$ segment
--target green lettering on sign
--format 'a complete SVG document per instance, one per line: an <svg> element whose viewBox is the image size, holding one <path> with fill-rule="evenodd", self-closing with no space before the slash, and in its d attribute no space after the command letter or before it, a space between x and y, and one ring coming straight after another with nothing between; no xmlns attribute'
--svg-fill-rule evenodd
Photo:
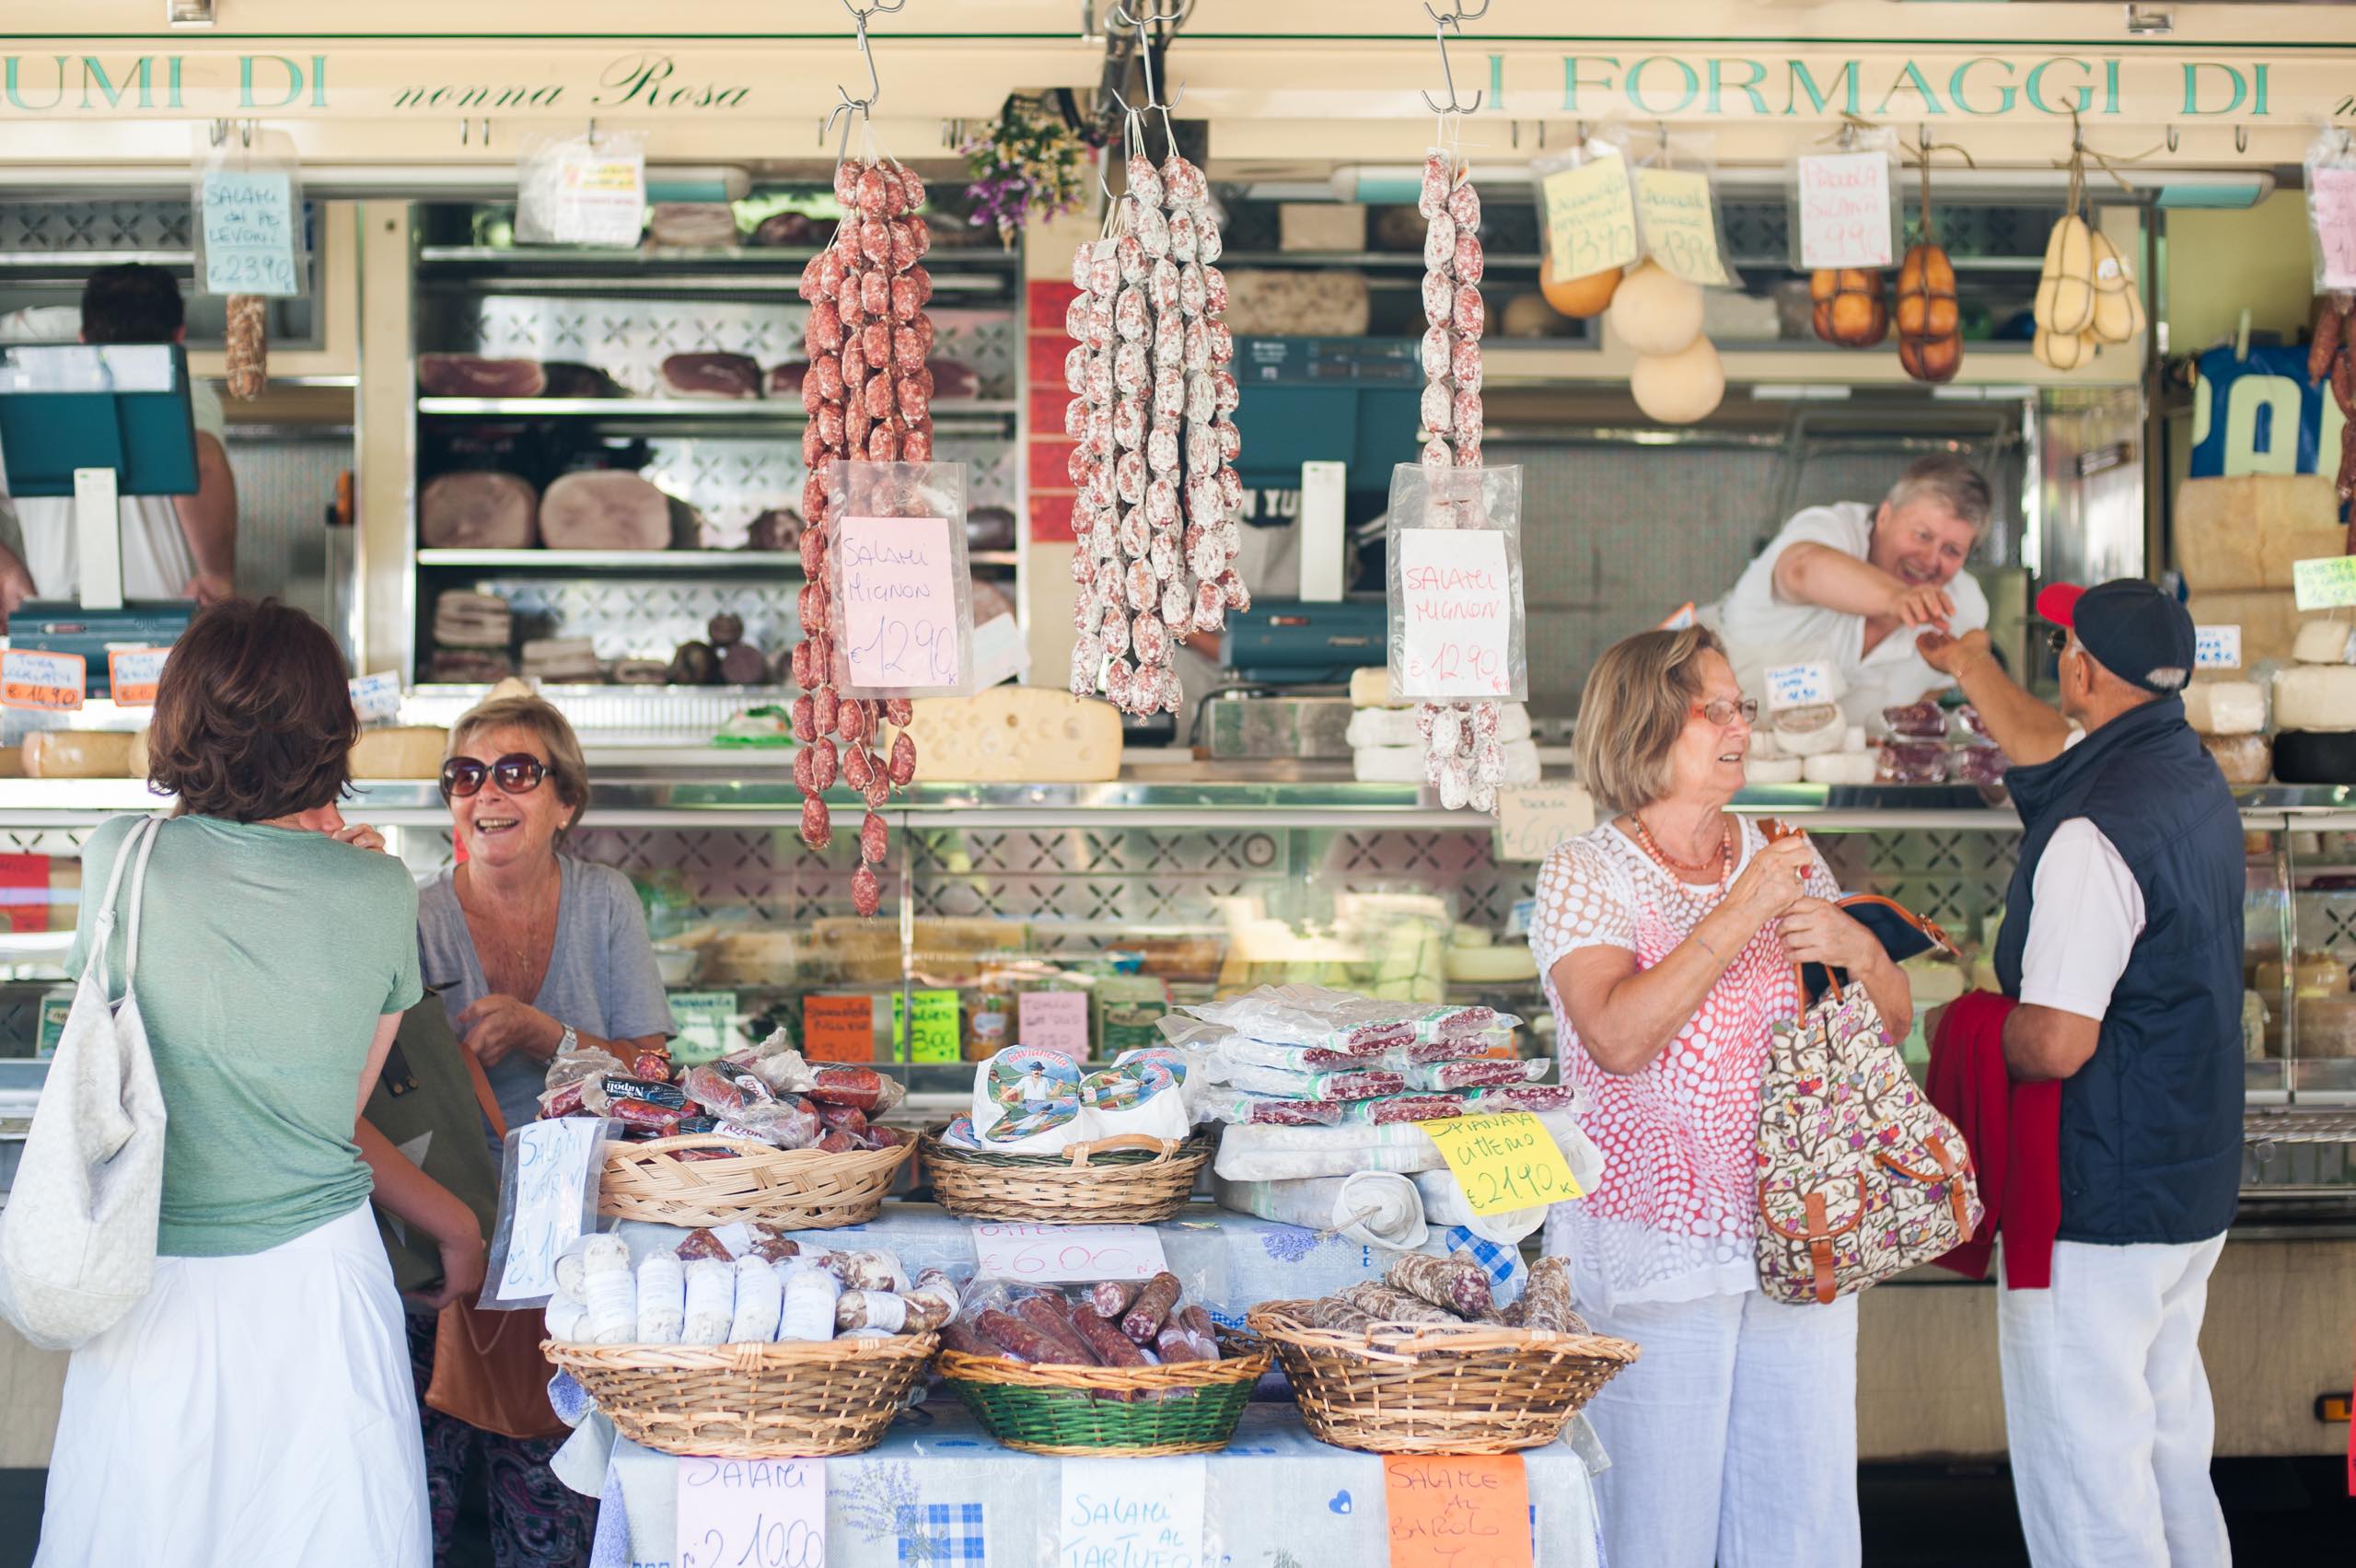
<svg viewBox="0 0 2356 1568"><path fill-rule="evenodd" d="M2356 606L2356 555L2303 560L2294 563L2294 598L2297 610L2303 611Z"/></svg>
<svg viewBox="0 0 2356 1568"><path fill-rule="evenodd" d="M893 1042L895 1057L916 1063L956 1063L961 1059L960 1040L961 1012L959 992L953 990L923 990L893 995Z"/></svg>

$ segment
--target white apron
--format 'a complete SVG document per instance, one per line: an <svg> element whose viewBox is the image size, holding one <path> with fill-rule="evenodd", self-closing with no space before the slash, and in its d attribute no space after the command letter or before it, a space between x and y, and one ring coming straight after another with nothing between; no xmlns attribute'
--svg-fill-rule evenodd
<svg viewBox="0 0 2356 1568"><path fill-rule="evenodd" d="M122 1322L74 1353L68 1369L34 1568L137 1563L143 1568L429 1568L432 1548L421 1430L399 1300L371 1209L367 1204L261 1254L225 1258L158 1257L153 1291Z"/></svg>

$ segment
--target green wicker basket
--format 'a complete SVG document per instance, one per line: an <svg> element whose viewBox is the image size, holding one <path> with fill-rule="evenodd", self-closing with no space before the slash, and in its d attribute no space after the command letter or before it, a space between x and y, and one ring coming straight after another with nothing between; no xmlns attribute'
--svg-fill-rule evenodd
<svg viewBox="0 0 2356 1568"><path fill-rule="evenodd" d="M937 1363L944 1378L995 1440L1011 1448L1045 1455L1154 1457L1213 1452L1228 1445L1257 1382L1273 1365L1271 1350L1255 1337L1221 1331L1223 1359L1131 1368L1033 1365L945 1351Z"/></svg>

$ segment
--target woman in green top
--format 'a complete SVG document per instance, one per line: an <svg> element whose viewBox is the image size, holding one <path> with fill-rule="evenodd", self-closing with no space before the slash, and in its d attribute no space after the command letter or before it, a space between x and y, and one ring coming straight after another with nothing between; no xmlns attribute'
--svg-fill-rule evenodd
<svg viewBox="0 0 2356 1568"><path fill-rule="evenodd" d="M399 861L364 848L367 830L343 827L337 810L357 728L340 652L321 626L283 605L231 600L200 613L173 648L162 676L148 745L151 787L180 796L151 855L135 986L168 1115L155 1283L141 1306L72 1357L49 1478L38 1564L377 1564L425 1568L431 1553L417 1411L404 1350L400 1306L369 1207L373 1178L354 1132L402 1011L421 998L413 884ZM388 1146L370 1150L388 1173L382 1202L442 1242L451 1295L481 1282L481 1241L471 1213L437 1188L422 1191L407 1161ZM100 827L84 848L85 887L102 888L133 819ZM119 1479L128 1464L142 1475L141 1495L127 1500Z"/></svg>

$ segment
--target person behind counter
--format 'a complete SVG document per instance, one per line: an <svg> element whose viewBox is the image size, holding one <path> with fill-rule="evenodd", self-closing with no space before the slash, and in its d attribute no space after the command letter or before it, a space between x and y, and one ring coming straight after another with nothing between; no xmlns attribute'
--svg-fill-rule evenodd
<svg viewBox="0 0 2356 1568"><path fill-rule="evenodd" d="M2060 1224L2048 1288L1998 1291L2001 1364L2014 1479L2028 1551L2040 1568L2088 1563L2223 1565L2231 1551L2209 1473L2214 1415L2199 1345L2207 1286L2236 1206L2242 1165L2245 851L2238 812L2229 788L2187 722L2179 694L2194 668L2195 630L2187 610L2149 583L2119 579L2088 590L2049 586L2037 598L2038 613L2058 627L2060 714L2022 690L1997 666L1984 634L1922 639L1932 666L1956 677L2014 764L2004 780L2024 826L1995 959L2002 992L2018 1004L2002 1022L2002 1053L2014 1081L2060 1081Z"/></svg>
<svg viewBox="0 0 2356 1568"><path fill-rule="evenodd" d="M1743 695L1716 635L1693 628L1641 633L1607 649L1585 682L1576 738L1578 772L1610 819L1554 850L1539 875L1530 942L1554 1012L1566 1074L1593 1098L1587 1131L1607 1155L1607 1179L1582 1202L1555 1205L1547 1224L1547 1252L1569 1258L1581 1307L1596 1331L1637 1341L1644 1355L1596 1395L1588 1411L1615 1463L1597 1480L1608 1558L1650 1568L1707 1568L1715 1563L1858 1563L1861 1555L1855 1469L1856 1295L1825 1306L1770 1303L1756 1288L1756 1146L1772 1024L1800 1012L1793 964L1829 962L1863 981L1887 1027L1902 1037L1912 1019L1909 988L1875 937L1839 909L1834 877L1803 836L1769 841L1756 825L1724 810L1742 785L1756 703Z"/></svg>
<svg viewBox="0 0 2356 1568"><path fill-rule="evenodd" d="M190 391L196 435L199 489L191 495L124 497L121 500L122 592L131 599L193 598L203 606L233 593L238 498L223 442L226 425L220 399L209 385L191 381ZM86 281L78 315L69 308L33 308L0 319L0 341L22 342L73 337L92 344L181 343L186 339L185 308L176 278L163 268L140 262L99 268ZM70 498L7 499L0 473L0 508L13 510L21 532L21 553L0 543L0 626L27 598L71 599L79 593L78 547Z"/></svg>
<svg viewBox="0 0 2356 1568"><path fill-rule="evenodd" d="M133 982L168 1117L154 1285L125 1319L71 1357L35 1562L44 1568L101 1563L275 1565L345 1562L425 1568L431 1551L414 1395L401 1353L401 1307L369 1206L372 1185L354 1132L403 1010L421 997L412 883L398 861L357 848L335 814L357 727L341 655L323 627L285 606L231 599L200 613L176 643L163 673L149 733L150 785L179 796L179 813L157 832L149 865ZM83 849L86 886L103 889L134 817L101 825ZM444 1254L463 1287L482 1280L480 1241L470 1215ZM407 1208L387 1200L404 1219L438 1236L444 1211ZM79 973L91 924L87 903L67 967ZM117 947L109 982L121 994L124 964ZM137 1495L125 1495L126 1466L140 1474Z"/></svg>
<svg viewBox="0 0 2356 1568"><path fill-rule="evenodd" d="M1989 608L1979 585L1961 568L1993 515L1987 482L1963 459L1940 454L1909 464L1878 507L1846 502L1805 508L1793 516L1723 599L1703 610L1701 620L1723 635L1738 678L1755 684L1774 665L1830 664L1845 687L1852 717L1915 702L1949 680L1917 654L1916 636L1925 627L1956 634L1986 626Z"/></svg>

